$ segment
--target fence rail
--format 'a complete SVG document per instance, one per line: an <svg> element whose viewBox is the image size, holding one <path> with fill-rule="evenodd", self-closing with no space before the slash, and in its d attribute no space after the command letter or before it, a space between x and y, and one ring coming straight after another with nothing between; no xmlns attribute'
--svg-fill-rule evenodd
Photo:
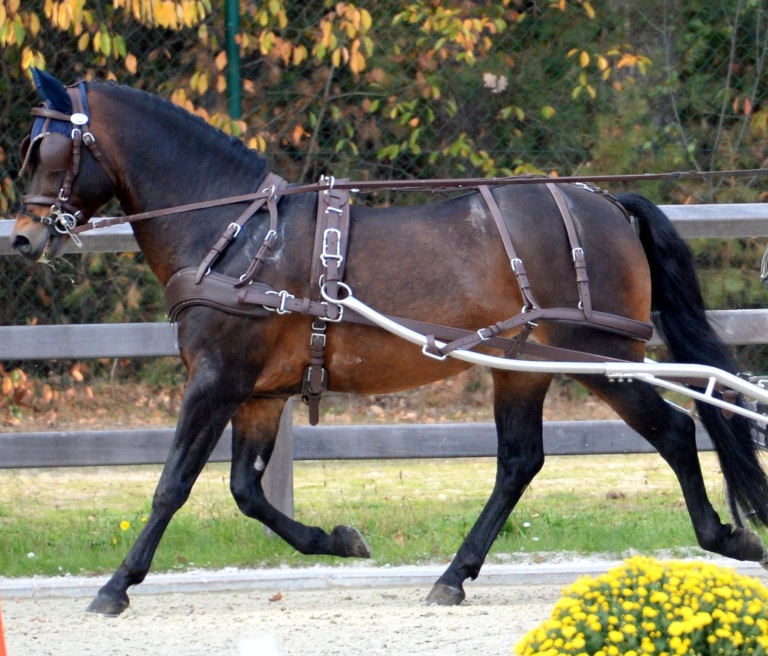
<svg viewBox="0 0 768 656"><path fill-rule="evenodd" d="M354 426L290 426L289 422L279 440L291 443L292 460L339 460L495 457L497 449L495 423L358 425ZM7 434L0 437L0 462L4 468L31 468L160 464L165 462L174 433L174 429L135 429L105 431ZM653 447L620 420L605 421L568 421L546 422L544 428L544 447L546 455L568 455L654 453ZM211 457L210 462L228 462L231 458L231 429L227 428ZM700 450L712 450L712 444L703 429L697 426L697 443Z"/></svg>
<svg viewBox="0 0 768 656"><path fill-rule="evenodd" d="M307 459L456 457L495 454L495 431L492 424L459 425L403 426L296 427L292 451L295 459ZM0 326L0 360L68 359L178 356L175 330L167 323L33 326ZM0 435L0 467L31 467L163 463L174 431L166 430L97 431ZM725 237L768 236L768 204L661 206L684 237ZM645 441L621 422L551 422L545 426L545 443L549 454L652 452ZM768 342L768 310L712 311L709 316L718 333L729 344L760 344ZM130 226L122 225L83 234L83 252L114 252L139 250ZM14 221L0 221L0 255L13 254L9 241ZM228 440L224 439L215 452L213 460L227 460L230 456ZM706 438L700 436L701 448L709 448ZM655 335L650 345L661 343Z"/></svg>
<svg viewBox="0 0 768 656"><path fill-rule="evenodd" d="M276 507L293 517L293 460L403 458L438 458L496 456L496 436L494 424L382 425L365 426L292 427L290 402L283 417L277 445L264 478L264 491ZM175 331L166 323L30 326L0 326L0 360L65 359L178 356ZM0 467L6 468L149 464L165 462L174 433L173 429L41 433L0 435ZM768 204L661 206L683 237L768 237ZM624 453L647 453L655 450L621 421L547 422L544 427L545 454L552 455ZM722 338L729 344L760 344L768 341L768 310L713 311L709 316ZM83 234L83 252L115 252L139 250L130 227L125 225ZM229 427L213 454L211 461L228 461L231 457L231 435ZM0 255L13 255L9 240L14 221L0 221ZM699 426L696 439L700 450L711 450L711 442ZM73 253L76 249L70 242L65 251ZM655 335L652 344L661 342Z"/></svg>

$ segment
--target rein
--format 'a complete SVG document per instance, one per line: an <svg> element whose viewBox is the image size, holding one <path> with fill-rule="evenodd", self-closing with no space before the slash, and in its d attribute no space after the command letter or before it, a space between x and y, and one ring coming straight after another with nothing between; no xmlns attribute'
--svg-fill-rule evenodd
<svg viewBox="0 0 768 656"><path fill-rule="evenodd" d="M227 228L198 267L183 269L175 273L164 290L169 317L173 323L184 308L194 305L206 305L230 313L251 316L297 312L313 318L310 346L310 363L303 376L302 397L310 407L310 424L318 423L320 395L328 386L328 373L324 365L327 323L345 320L367 324L375 323L355 310L344 315L344 307L339 298L339 288L353 294L343 281L349 223L349 194L382 190L439 192L476 188L480 193L498 229L524 303L521 313L475 331L392 317L387 319L424 335L423 354L441 361L457 350L469 350L482 345L502 349L507 360L523 355L575 362L613 361L603 356L525 342L541 320L571 322L645 341L653 334L650 324L592 310L586 264L573 219L557 185L571 184L606 197L623 211L621 205L608 193L592 183L604 182L755 177L768 175L768 169L711 172L691 171L621 175L598 175L554 177L528 174L508 177L380 181L352 181L323 176L318 183L290 186L275 173L268 173L257 192L187 204L119 217L103 217L81 225L84 213L68 201L75 179L80 171L82 145L86 146L114 186L118 186L117 175L101 152L91 131L85 89L82 83L66 89L72 102L71 115L45 107L31 110L36 121L44 121L23 152L25 167L33 144L39 141L38 156L41 164L51 172L65 171L57 197L24 195L24 204L51 205L50 217L24 212L56 234L69 235L78 246L82 246L77 234L110 226L199 210L248 202L249 206ZM556 203L567 233L580 301L577 308L542 308L534 299L522 260L516 252L503 217L489 187L527 184L545 185ZM278 220L277 204L280 196L318 193L318 212L311 278L312 298L296 298L286 290L276 291L254 279L275 246ZM270 215L269 227L260 248L246 272L238 279L214 273L212 267L253 215L266 204ZM500 337L504 332L520 327L519 333L511 338ZM764 260L764 281L768 266Z"/></svg>
<svg viewBox="0 0 768 656"><path fill-rule="evenodd" d="M96 218L90 223L77 226L71 230L72 235L106 227L215 207L253 201L274 196L282 196L329 191L335 189L355 192L394 191L411 191L428 190L434 193L459 189L468 189L486 186L496 186L538 184L568 184L585 185L602 182L626 182L650 180L708 179L722 177L755 177L768 175L768 169L741 170L705 172L695 171L617 175L598 175L553 177L530 174L508 177L378 181L337 181L332 177L324 178L321 182L287 187L273 192L265 190L242 195L210 200L125 216Z"/></svg>

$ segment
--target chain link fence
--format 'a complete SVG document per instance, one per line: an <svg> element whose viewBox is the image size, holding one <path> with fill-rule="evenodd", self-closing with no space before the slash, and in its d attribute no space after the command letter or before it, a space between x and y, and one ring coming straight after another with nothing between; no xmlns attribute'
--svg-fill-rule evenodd
<svg viewBox="0 0 768 656"><path fill-rule="evenodd" d="M440 6L389 0L357 5L371 16L369 27L344 24L348 4L240 1L241 117L228 116L229 97L222 57L226 40L224 0L215 2L200 25L176 30L145 26L107 3L97 3L88 32L92 41L97 32L119 35L136 64L82 47L83 36L50 26L44 17L46 2L33 0L24 6L42 18L36 37L26 24L28 42L43 54L47 69L69 84L82 77L114 80L171 98L267 154L277 172L290 181L309 181L328 173L360 180L497 175L533 172L620 174L688 169L711 170L763 167L768 159L768 17L762 0L608 1L591 5L587 2L446 2ZM16 256L0 257L0 325L163 320L162 292L139 254L67 255L51 267L31 264ZM692 243L709 306L720 310L765 306L757 272L763 245L759 239L697 240ZM16 51L0 49L6 64L0 70L0 178L13 180L4 195L11 201L20 197L25 181L18 178L20 142L30 129L29 109L38 101L29 81L20 75ZM710 182L661 181L631 186L659 203L708 202L757 202L765 199L762 180ZM764 348L741 348L742 366L753 371L768 370ZM365 202L391 204L418 202L415 195L380 193ZM326 30L336 38L340 56L314 51ZM355 36L365 65L355 64ZM14 205L4 214L13 219Z"/></svg>

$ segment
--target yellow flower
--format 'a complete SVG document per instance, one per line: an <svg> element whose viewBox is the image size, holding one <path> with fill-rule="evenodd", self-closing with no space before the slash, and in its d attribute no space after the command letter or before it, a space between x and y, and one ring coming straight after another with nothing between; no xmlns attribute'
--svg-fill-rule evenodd
<svg viewBox="0 0 768 656"><path fill-rule="evenodd" d="M125 531L129 529L131 525L129 521L124 520L120 523L119 527L120 525L121 530Z"/></svg>
<svg viewBox="0 0 768 656"><path fill-rule="evenodd" d="M677 621L673 621L668 627L667 632L672 636L680 636L684 631L682 623Z"/></svg>
<svg viewBox="0 0 768 656"><path fill-rule="evenodd" d="M659 613L660 612L656 609L648 606L645 606L642 611L642 615L645 617L650 618L656 617Z"/></svg>
<svg viewBox="0 0 768 656"><path fill-rule="evenodd" d="M575 635L577 631L575 626L565 626L561 631L562 635L566 638L570 638Z"/></svg>
<svg viewBox="0 0 768 656"><path fill-rule="evenodd" d="M624 637L623 633L619 631L613 630L608 632L608 637L611 641L615 642L619 642L623 641Z"/></svg>

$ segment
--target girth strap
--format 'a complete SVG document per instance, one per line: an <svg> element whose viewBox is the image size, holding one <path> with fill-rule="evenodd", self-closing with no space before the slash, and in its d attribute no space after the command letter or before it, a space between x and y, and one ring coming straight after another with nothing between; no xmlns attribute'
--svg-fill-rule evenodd
<svg viewBox="0 0 768 656"><path fill-rule="evenodd" d="M349 191L334 189L335 179L331 177L329 188L318 193L318 205L315 238L311 271L311 296L322 300L321 289L325 287L330 296L337 298L339 283L343 280L350 219L349 200ZM305 370L302 388L302 399L309 407L309 420L311 425L316 425L319 421L319 406L322 393L328 386L328 373L325 367L325 350L327 338L327 321L336 321L341 320L343 309L339 306L323 304L328 314L313 321L310 339L310 364ZM338 181L347 183L347 178Z"/></svg>

